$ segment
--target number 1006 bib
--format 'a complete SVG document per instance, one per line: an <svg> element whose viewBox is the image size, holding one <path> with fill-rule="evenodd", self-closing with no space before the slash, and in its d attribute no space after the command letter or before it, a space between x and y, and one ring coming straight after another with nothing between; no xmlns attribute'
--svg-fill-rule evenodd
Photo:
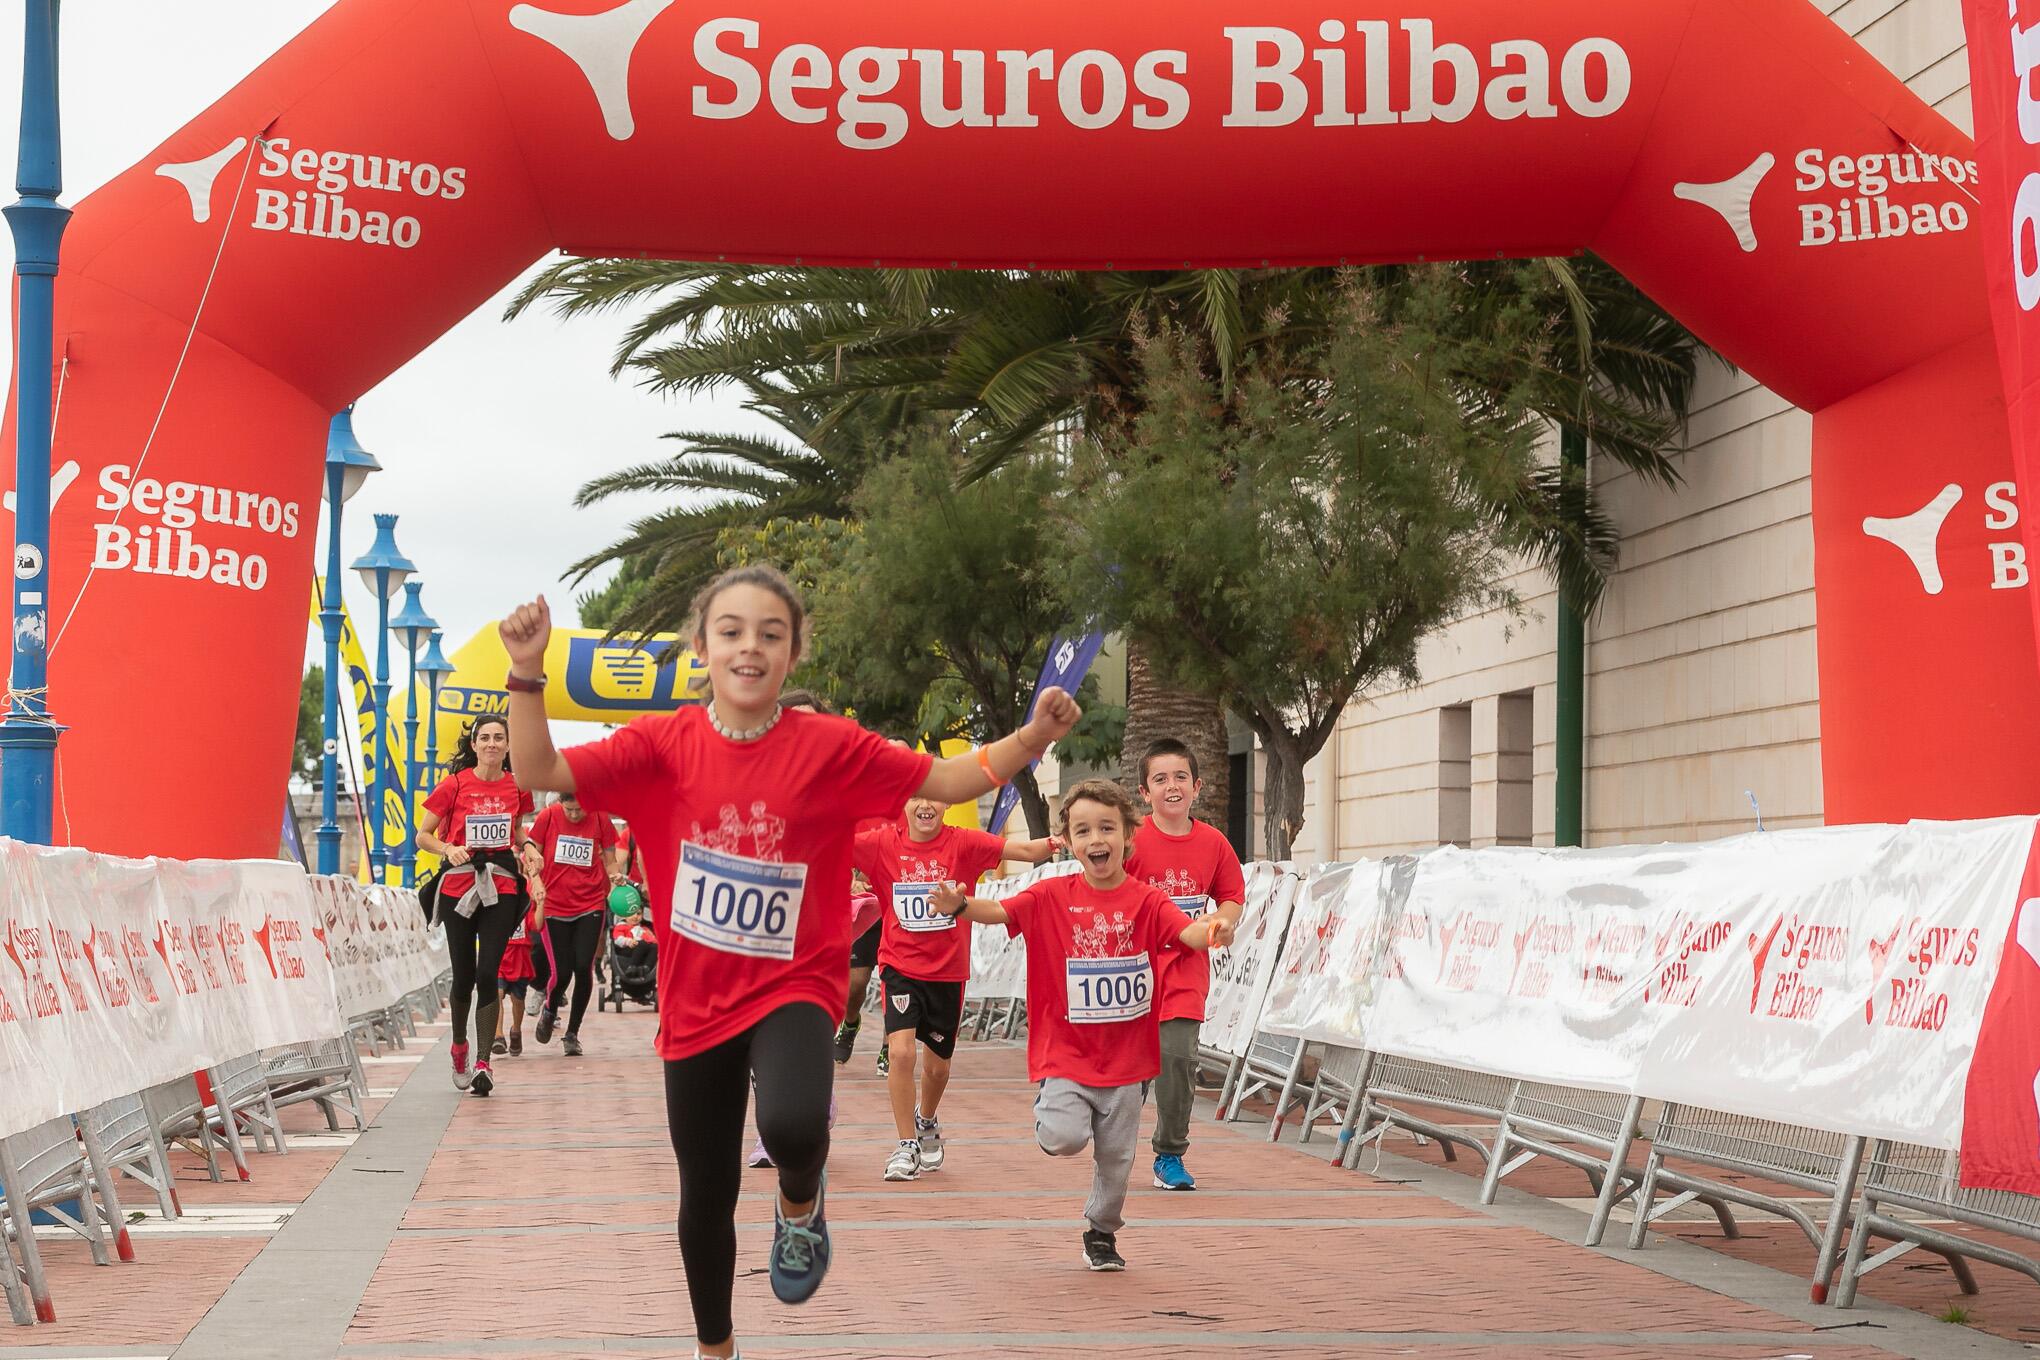
<svg viewBox="0 0 2040 1360"><path fill-rule="evenodd" d="M1067 1018L1071 1024L1101 1024L1137 1019L1149 1013L1153 990L1153 977L1149 955L1144 951L1136 955L1094 959L1070 959L1066 960Z"/></svg>
<svg viewBox="0 0 2040 1360"><path fill-rule="evenodd" d="M691 941L729 954L785 961L793 958L807 865L764 861L684 843L673 899L671 928Z"/></svg>

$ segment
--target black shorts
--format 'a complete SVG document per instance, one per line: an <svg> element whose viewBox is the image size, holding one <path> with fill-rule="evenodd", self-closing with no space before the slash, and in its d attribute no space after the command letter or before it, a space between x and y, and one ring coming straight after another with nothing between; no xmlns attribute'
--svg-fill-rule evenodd
<svg viewBox="0 0 2040 1360"><path fill-rule="evenodd" d="M938 1057L947 1060L952 1056L961 1019L965 984L959 981L936 981L911 978L889 965L881 970L882 992L881 1003L885 1032L888 1036L897 1031L912 1030L919 1041Z"/></svg>
<svg viewBox="0 0 2040 1360"><path fill-rule="evenodd" d="M850 967L855 968L874 968L877 962L883 922L876 920L867 931L853 942L850 953Z"/></svg>

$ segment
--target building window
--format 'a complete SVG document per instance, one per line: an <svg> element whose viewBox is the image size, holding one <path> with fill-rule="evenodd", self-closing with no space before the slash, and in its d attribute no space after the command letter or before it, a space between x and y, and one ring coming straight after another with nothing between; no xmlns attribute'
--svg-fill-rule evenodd
<svg viewBox="0 0 2040 1360"><path fill-rule="evenodd" d="M1495 838L1498 845L1532 845L1533 835L1534 745L1534 691L1526 690L1501 695L1498 702Z"/></svg>
<svg viewBox="0 0 2040 1360"><path fill-rule="evenodd" d="M1455 705L1439 709L1438 802L1438 843L1468 846L1471 838L1471 775L1472 711L1470 705Z"/></svg>

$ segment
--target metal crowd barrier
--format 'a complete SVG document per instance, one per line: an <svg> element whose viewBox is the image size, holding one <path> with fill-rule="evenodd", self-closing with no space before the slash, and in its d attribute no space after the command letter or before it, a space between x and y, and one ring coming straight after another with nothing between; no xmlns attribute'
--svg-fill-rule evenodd
<svg viewBox="0 0 2040 1360"><path fill-rule="evenodd" d="M1321 1117L1336 1121L1343 1134L1357 1115L1372 1063L1372 1055L1365 1050L1320 1044L1320 1064L1318 1072L1303 1102L1304 1110L1298 1136L1298 1143L1310 1142L1315 1122Z"/></svg>
<svg viewBox="0 0 2040 1360"><path fill-rule="evenodd" d="M1219 1116L1230 1123L1238 1119L1244 1102L1266 1092L1278 1092L1278 1104L1270 1119L1270 1142L1279 1136L1280 1126L1287 1112L1306 1053L1306 1044L1298 1038L1271 1034L1257 1030L1250 1041L1247 1053L1232 1069L1228 1085L1221 1089L1218 1099Z"/></svg>
<svg viewBox="0 0 2040 1360"><path fill-rule="evenodd" d="M358 1131L366 1128L365 1107L368 1087L354 1041L347 1034L328 1040L295 1046L269 1055L266 1076L271 1103L276 1110L308 1101L318 1103L330 1130L339 1130L339 1112L344 1109Z"/></svg>
<svg viewBox="0 0 2040 1360"><path fill-rule="evenodd" d="M1690 1105L1667 1104L1659 1119L1640 1189L1629 1244L1633 1250L1646 1244L1649 1226L1682 1205L1698 1200L1712 1208L1727 1238L1740 1236L1729 1205L1738 1204L1783 1216L1798 1226L1817 1250L1811 1293L1814 1302L1825 1302L1863 1161L1864 1138L1811 1130L1780 1122L1730 1114ZM1667 1156L1811 1191L1827 1199L1825 1219L1820 1221L1792 1202L1745 1186L1693 1174L1667 1165ZM1667 1184L1679 1192L1661 1204L1654 1202L1658 1188Z"/></svg>
<svg viewBox="0 0 2040 1360"><path fill-rule="evenodd" d="M155 1198L164 1219L173 1221L181 1216L181 1206L174 1187L165 1142L140 1093L134 1093L105 1103L86 1112L81 1121L90 1139L98 1142L103 1162L114 1173L126 1175L144 1185Z"/></svg>
<svg viewBox="0 0 2040 1360"><path fill-rule="evenodd" d="M1643 1105L1642 1098L1519 1080L1514 1086L1499 1122L1480 1197L1483 1204L1493 1204L1501 1181L1537 1156L1549 1157L1583 1171L1595 1191L1596 1199L1584 1245L1599 1246L1615 1205L1636 1192L1642 1177L1628 1165Z"/></svg>
<svg viewBox="0 0 2040 1360"><path fill-rule="evenodd" d="M1838 1307L1851 1307L1863 1276L1920 1246L1946 1258L1964 1294L1976 1294L1977 1285L1965 1257L1991 1262L2040 1281L2040 1265L2032 1257L1895 1215L1893 1208L2040 1241L2040 1199L2008 1191L1965 1189L1957 1184L1958 1154L1879 1139L1869 1154L1860 1206L1836 1293ZM1866 1260L1867 1243L1872 1235L1894 1239L1896 1244Z"/></svg>
<svg viewBox="0 0 2040 1360"><path fill-rule="evenodd" d="M1343 1161L1347 1167L1356 1166L1361 1149L1370 1142L1382 1142L1392 1128L1437 1140L1447 1161L1456 1161L1455 1145L1467 1147L1487 1161L1493 1161L1491 1146L1462 1126L1448 1126L1411 1112L1406 1106L1415 1105L1470 1115L1483 1122L1499 1125L1510 1098L1513 1084L1509 1079L1386 1054L1376 1055L1360 1100L1356 1135L1348 1139Z"/></svg>

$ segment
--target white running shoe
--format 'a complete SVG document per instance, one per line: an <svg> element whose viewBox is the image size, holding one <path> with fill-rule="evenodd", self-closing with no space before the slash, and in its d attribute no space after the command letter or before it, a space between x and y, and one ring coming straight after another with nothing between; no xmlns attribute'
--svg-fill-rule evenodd
<svg viewBox="0 0 2040 1360"><path fill-rule="evenodd" d="M916 1114L916 1133L919 1146L919 1169L924 1172L933 1172L941 1169L946 1158L946 1149L938 1120L922 1118Z"/></svg>
<svg viewBox="0 0 2040 1360"><path fill-rule="evenodd" d="M902 1140L889 1158L884 1171L884 1180L891 1182L911 1181L919 1177L921 1169L921 1159L920 1146L916 1140Z"/></svg>

